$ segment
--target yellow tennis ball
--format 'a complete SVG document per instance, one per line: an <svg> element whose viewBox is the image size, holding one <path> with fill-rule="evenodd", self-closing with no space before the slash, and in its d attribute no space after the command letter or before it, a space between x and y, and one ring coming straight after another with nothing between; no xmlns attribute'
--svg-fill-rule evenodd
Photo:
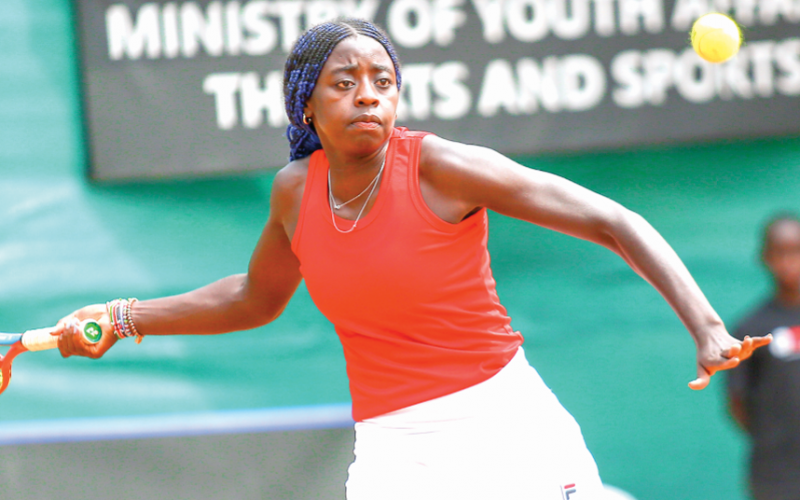
<svg viewBox="0 0 800 500"><path fill-rule="evenodd" d="M720 63L729 59L738 53L742 40L742 34L736 22L726 15L718 13L710 13L698 18L693 25L691 33L691 43L698 55L707 61L714 63Z"/></svg>

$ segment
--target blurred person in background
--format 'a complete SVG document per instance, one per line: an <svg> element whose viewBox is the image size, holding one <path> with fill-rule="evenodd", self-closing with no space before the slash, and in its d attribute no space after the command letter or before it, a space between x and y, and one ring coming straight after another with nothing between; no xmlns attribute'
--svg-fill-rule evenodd
<svg viewBox="0 0 800 500"><path fill-rule="evenodd" d="M733 336L740 338L773 334L773 340L767 349L757 350L752 356L730 372L728 379L728 395L729 409L736 422L749 436L752 444L749 479L752 494L756 500L800 500L800 218L795 214L784 213L773 216L764 228L761 258L773 280L773 291L770 297L741 321Z"/></svg>

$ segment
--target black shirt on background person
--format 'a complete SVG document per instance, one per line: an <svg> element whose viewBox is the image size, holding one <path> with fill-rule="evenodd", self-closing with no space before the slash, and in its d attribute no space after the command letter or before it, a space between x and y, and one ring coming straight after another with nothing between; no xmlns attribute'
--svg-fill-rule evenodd
<svg viewBox="0 0 800 500"><path fill-rule="evenodd" d="M730 372L728 380L729 408L733 417L751 438L750 481L751 492L756 500L800 500L800 219L793 215L781 215L772 219L764 233L762 259L774 281L774 295L745 318L733 334L738 338L773 334L773 341L767 348L758 351Z"/></svg>

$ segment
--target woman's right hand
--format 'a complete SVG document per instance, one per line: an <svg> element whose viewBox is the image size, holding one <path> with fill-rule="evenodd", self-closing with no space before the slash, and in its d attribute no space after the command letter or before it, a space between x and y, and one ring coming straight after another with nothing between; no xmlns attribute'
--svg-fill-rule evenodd
<svg viewBox="0 0 800 500"><path fill-rule="evenodd" d="M96 304L82 308L63 318L58 322L51 335L59 336L58 348L64 358L74 355L83 356L95 359L99 358L116 343L117 338L105 304ZM92 343L86 340L83 335L74 325L78 322L89 319L96 321L100 326L103 332L100 341L96 343Z"/></svg>
<svg viewBox="0 0 800 500"><path fill-rule="evenodd" d="M772 334L761 337L752 337L747 336L741 341L729 335L723 325L719 323L696 334L697 354L697 378L688 384L692 390L702 390L708 385L712 376L717 372L734 368L742 361L750 357L756 349L768 345L772 339Z"/></svg>

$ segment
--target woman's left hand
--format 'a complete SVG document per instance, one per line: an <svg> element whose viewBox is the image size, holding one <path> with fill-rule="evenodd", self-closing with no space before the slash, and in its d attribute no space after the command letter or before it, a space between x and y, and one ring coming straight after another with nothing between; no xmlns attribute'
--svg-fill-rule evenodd
<svg viewBox="0 0 800 500"><path fill-rule="evenodd" d="M764 337L752 337L747 336L741 341L729 335L723 327L714 330L697 343L697 379L689 383L690 388L696 390L703 390L709 383L711 378L716 372L736 367L741 361L750 357L756 349L770 343L772 339L771 334Z"/></svg>
<svg viewBox="0 0 800 500"><path fill-rule="evenodd" d="M80 309L61 319L51 333L51 335L59 337L58 348L64 358L74 355L89 357L95 359L99 358L116 343L117 339L106 306L102 304L95 304ZM103 331L100 341L94 344L86 341L79 329L72 326L76 321L82 321L87 319L97 321Z"/></svg>

